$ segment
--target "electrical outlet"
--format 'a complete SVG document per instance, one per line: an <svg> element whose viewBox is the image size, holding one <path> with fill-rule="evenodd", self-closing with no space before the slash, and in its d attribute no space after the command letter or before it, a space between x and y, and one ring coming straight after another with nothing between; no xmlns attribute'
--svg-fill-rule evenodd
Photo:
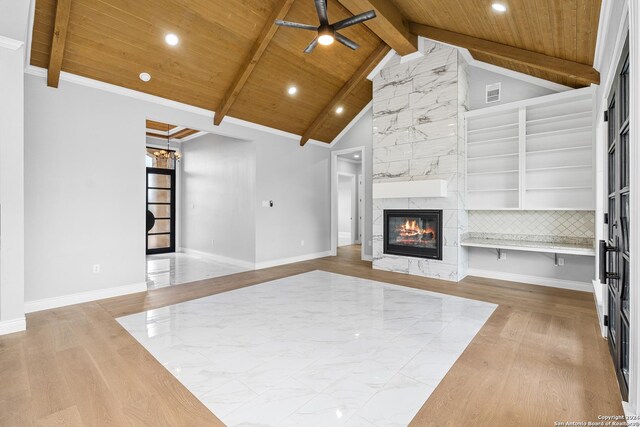
<svg viewBox="0 0 640 427"><path fill-rule="evenodd" d="M499 256L499 260L505 260L507 259L507 255L506 252L502 251L501 251Z"/></svg>
<svg viewBox="0 0 640 427"><path fill-rule="evenodd" d="M269 207L269 201L262 201L262 207L265 208Z"/></svg>
<svg viewBox="0 0 640 427"><path fill-rule="evenodd" d="M565 261L564 258L558 258L558 264L559 266L563 266L565 265Z"/></svg>
<svg viewBox="0 0 640 427"><path fill-rule="evenodd" d="M305 242L306 241L302 240L300 242L300 246L304 246Z"/></svg>
<svg viewBox="0 0 640 427"><path fill-rule="evenodd" d="M215 242L215 241L213 238L211 241L212 248L214 246Z"/></svg>
<svg viewBox="0 0 640 427"><path fill-rule="evenodd" d="M100 273L100 264L94 264L93 267L93 273L95 274Z"/></svg>

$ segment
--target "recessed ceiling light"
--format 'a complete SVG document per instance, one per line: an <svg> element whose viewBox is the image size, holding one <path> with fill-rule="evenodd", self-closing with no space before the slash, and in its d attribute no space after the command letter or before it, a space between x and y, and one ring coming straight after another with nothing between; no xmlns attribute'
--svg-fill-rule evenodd
<svg viewBox="0 0 640 427"><path fill-rule="evenodd" d="M287 91L289 95L295 95L297 92L297 87L295 86L290 86Z"/></svg>
<svg viewBox="0 0 640 427"><path fill-rule="evenodd" d="M506 12L507 8L504 4L496 2L495 1L492 5L492 8L497 12L502 13Z"/></svg>
<svg viewBox="0 0 640 427"><path fill-rule="evenodd" d="M341 106L340 106L336 108L336 112L337 114L341 114L344 110L345 109Z"/></svg>
<svg viewBox="0 0 640 427"><path fill-rule="evenodd" d="M172 46L176 46L179 42L179 40L178 36L172 33L165 35L165 39L166 43Z"/></svg>
<svg viewBox="0 0 640 427"><path fill-rule="evenodd" d="M139 78L144 82L148 82L151 80L151 76L150 74L146 72L143 72L139 74Z"/></svg>
<svg viewBox="0 0 640 427"><path fill-rule="evenodd" d="M355 158L360 158L360 155L359 154L355 154L354 157Z"/></svg>

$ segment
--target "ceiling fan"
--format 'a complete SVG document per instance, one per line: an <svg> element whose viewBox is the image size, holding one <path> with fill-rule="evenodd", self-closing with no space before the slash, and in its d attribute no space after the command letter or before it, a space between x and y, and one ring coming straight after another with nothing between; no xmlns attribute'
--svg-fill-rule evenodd
<svg viewBox="0 0 640 427"><path fill-rule="evenodd" d="M333 24L329 24L327 12L327 0L314 0L320 24L319 26L279 20L274 21L276 25L312 31L316 31L318 36L308 45L304 52L309 53L313 52L318 43L324 45L330 45L336 40L355 51L359 46L358 44L346 37L338 33L337 31L362 22L375 18L376 14L373 10L353 16L337 22Z"/></svg>

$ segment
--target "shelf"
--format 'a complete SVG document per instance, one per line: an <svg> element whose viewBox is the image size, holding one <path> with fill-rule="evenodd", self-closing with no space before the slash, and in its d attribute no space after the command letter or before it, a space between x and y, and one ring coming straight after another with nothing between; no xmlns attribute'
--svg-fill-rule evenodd
<svg viewBox="0 0 640 427"><path fill-rule="evenodd" d="M518 191L518 188L505 188L503 189L485 189L467 190L468 193L477 192L493 192L512 191Z"/></svg>
<svg viewBox="0 0 640 427"><path fill-rule="evenodd" d="M481 172L477 172L467 173L468 176L484 175L501 174L513 173L517 173L520 171L518 170L508 170L504 171L499 171Z"/></svg>
<svg viewBox="0 0 640 427"><path fill-rule="evenodd" d="M547 122L552 122L556 121L573 119L580 118L587 118L591 117L592 113L591 111L583 111L585 112L571 113L557 116L547 117L548 118L530 120L526 121L526 125L534 125L543 124Z"/></svg>
<svg viewBox="0 0 640 427"><path fill-rule="evenodd" d="M530 188L526 188L526 191L544 191L563 190L568 190L587 189L591 189L594 187L590 186L572 186L568 187L550 187Z"/></svg>
<svg viewBox="0 0 640 427"><path fill-rule="evenodd" d="M467 160L475 160L488 159L495 158L510 157L517 156L520 154L518 153L512 153L508 154L503 154L497 155L483 156L471 157L467 157Z"/></svg>
<svg viewBox="0 0 640 427"><path fill-rule="evenodd" d="M538 168L526 169L526 172L532 172L549 171L556 170L573 169L588 168L592 168L592 165L577 165L575 166L564 166L552 167Z"/></svg>
<svg viewBox="0 0 640 427"><path fill-rule="evenodd" d="M592 128L592 126L584 126L586 127L581 127L565 129L558 130L546 132L531 133L526 135L527 138L533 138L545 136L561 135L567 133L576 133L590 131Z"/></svg>
<svg viewBox="0 0 640 427"><path fill-rule="evenodd" d="M558 152L575 150L586 149L592 149L592 145L586 145L584 146L579 146L562 148L552 149L542 150L530 151L526 152L527 156L529 154L549 153Z"/></svg>
<svg viewBox="0 0 640 427"><path fill-rule="evenodd" d="M513 136L511 137L498 138L496 139L486 140L470 142L467 142L467 145L475 145L492 143L497 142L502 142L519 138L519 136Z"/></svg>
<svg viewBox="0 0 640 427"><path fill-rule="evenodd" d="M461 246L513 250L549 253L578 255L591 256L595 256L595 248L586 246L563 243L555 243L508 240L489 239L467 238L461 242Z"/></svg>
<svg viewBox="0 0 640 427"><path fill-rule="evenodd" d="M506 129L519 126L519 123L515 122L517 123L512 123L504 125L500 125L491 127L470 130L466 133L471 134L475 134L479 133Z"/></svg>

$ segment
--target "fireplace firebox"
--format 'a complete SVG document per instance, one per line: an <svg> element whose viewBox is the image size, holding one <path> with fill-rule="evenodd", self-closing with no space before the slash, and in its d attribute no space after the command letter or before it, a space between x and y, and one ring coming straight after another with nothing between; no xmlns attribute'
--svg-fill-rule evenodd
<svg viewBox="0 0 640 427"><path fill-rule="evenodd" d="M423 258L442 260L442 210L384 210L384 254L400 255Z"/></svg>

